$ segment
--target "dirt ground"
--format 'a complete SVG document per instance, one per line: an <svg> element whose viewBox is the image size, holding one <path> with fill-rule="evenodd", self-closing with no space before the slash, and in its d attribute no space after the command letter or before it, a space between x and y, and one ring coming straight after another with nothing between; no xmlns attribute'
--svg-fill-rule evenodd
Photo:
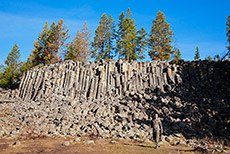
<svg viewBox="0 0 230 154"><path fill-rule="evenodd" d="M121 140L116 140L96 138L85 138L77 142L72 139L62 138L52 138L44 137L46 138L26 139L17 140L13 139L0 139L0 154L89 154L87 153L94 154L140 154L138 153L145 154L153 153L158 154L181 154L185 153L188 154L192 154L197 153L193 149L186 146L180 146L182 145L177 146L163 145L158 149L154 149L154 143L144 143L136 142ZM93 143L85 143L90 140L95 142ZM68 145L63 145L64 142Z"/></svg>

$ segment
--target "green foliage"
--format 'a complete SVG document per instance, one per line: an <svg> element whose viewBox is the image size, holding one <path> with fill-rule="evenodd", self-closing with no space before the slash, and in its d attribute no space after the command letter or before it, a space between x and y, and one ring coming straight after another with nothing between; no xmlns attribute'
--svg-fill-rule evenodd
<svg viewBox="0 0 230 154"><path fill-rule="evenodd" d="M5 88L8 87L9 87L19 80L19 74L20 76L19 69L22 64L19 59L21 55L20 54L20 50L16 43L13 47L13 49L11 51L8 55L6 60L5 61L5 67L1 67L0 80L0 86Z"/></svg>
<svg viewBox="0 0 230 154"><path fill-rule="evenodd" d="M165 17L165 16L162 12L158 11L156 18L156 20L153 20L152 27L149 38L149 55L152 60L170 60L172 55L174 54L175 50L171 49L173 48L171 44L173 42L172 40L173 32L170 28L170 24L166 22Z"/></svg>
<svg viewBox="0 0 230 154"><path fill-rule="evenodd" d="M4 65L0 65L0 79L4 78L3 77L4 67Z"/></svg>
<svg viewBox="0 0 230 154"><path fill-rule="evenodd" d="M136 52L140 60L144 59L145 57L145 53L147 50L147 42L148 44L147 36L148 34L142 26L141 30L140 30L136 33L138 34L137 39L137 43Z"/></svg>
<svg viewBox="0 0 230 154"><path fill-rule="evenodd" d="M227 47L228 51L227 52L223 57L222 60L226 58L228 56L229 59L230 57L230 14L227 18L226 27L227 25L226 30L227 34L226 32L227 40L227 41L229 45Z"/></svg>
<svg viewBox="0 0 230 154"><path fill-rule="evenodd" d="M89 60L91 51L90 50L90 45L89 40L91 36L91 33L86 22L85 23L81 31L79 30L78 30L76 35L69 46L67 51L64 56L65 60L70 60L85 61Z"/></svg>
<svg viewBox="0 0 230 154"><path fill-rule="evenodd" d="M93 38L93 42L90 42L91 33L86 22L82 30L78 30L76 35L70 43L66 43L66 41L70 36L68 33L69 31L64 23L63 19L59 20L57 24L54 22L50 25L46 22L41 33L39 34L37 39L34 43L34 48L27 61L15 66L10 58L14 57L16 59L21 56L15 52L19 49L16 45L12 50L16 50L13 55L12 51L5 62L7 66L0 70L0 84L5 86L13 83L17 80L14 76L18 77L31 68L37 66L41 66L52 63L58 63L62 62L61 54L63 54L65 60L72 60L87 61L90 57L95 58L96 61L102 59L108 60L114 58L115 54L118 54L119 59L122 58L125 60L130 61L139 59L143 60L148 47L151 60L169 60L172 58L177 61L181 59L181 54L179 49L173 51L171 43L172 43L173 32L170 28L170 24L166 23L165 16L160 10L157 14L156 20L153 20L152 27L149 35L149 39L147 38L148 34L143 27L139 30L137 30L137 26L129 7L125 15L124 11L119 15L119 19L116 30L115 22L111 15L108 17L106 13L103 14L96 30L95 31L95 37ZM228 17L227 30L228 42L230 42L230 31L229 27L230 23L230 17ZM92 50L90 50L90 44ZM11 60L12 64L9 63Z"/></svg>
<svg viewBox="0 0 230 154"><path fill-rule="evenodd" d="M175 49L175 53L174 58L177 60L181 60L181 55L182 55L179 49Z"/></svg>
<svg viewBox="0 0 230 154"><path fill-rule="evenodd" d="M119 58L124 57L124 59L129 61L138 59L139 58L136 52L137 44L137 33L135 21L136 20L132 19L131 20L132 14L129 8L128 9L126 14L126 18L123 12L120 14L119 18L118 29L116 33L116 53L119 53Z"/></svg>
<svg viewBox="0 0 230 154"><path fill-rule="evenodd" d="M120 37L124 35L124 31L125 31L123 26L124 22L125 15L124 12L120 12L122 13L119 15L118 27L118 31L117 29L115 33L116 43L116 51L115 49L116 55L117 53L120 60L121 56L121 53L122 43L118 43L122 41L122 37Z"/></svg>
<svg viewBox="0 0 230 154"><path fill-rule="evenodd" d="M214 55L214 60L219 61L221 61L220 55L218 53L215 57Z"/></svg>
<svg viewBox="0 0 230 154"><path fill-rule="evenodd" d="M210 61L214 59L210 56L209 56L204 59Z"/></svg>
<svg viewBox="0 0 230 154"><path fill-rule="evenodd" d="M66 61L67 60L75 60L74 55L73 49L74 51L73 47L74 45L72 41L69 45L68 49L64 57Z"/></svg>
<svg viewBox="0 0 230 154"><path fill-rule="evenodd" d="M179 49L177 48L175 48L174 51L175 51L173 56L173 60L171 62L178 64L180 64L178 63L182 60L181 57L181 53Z"/></svg>
<svg viewBox="0 0 230 154"><path fill-rule="evenodd" d="M228 48L229 52L230 50L230 14L227 18L226 27L227 25L226 30L227 33L226 33L228 44L229 44L227 48Z"/></svg>
<svg viewBox="0 0 230 154"><path fill-rule="evenodd" d="M115 25L114 20L111 15L107 19L107 15L108 14L104 13L101 18L101 22L100 20L99 25L97 28L95 32L95 36L93 42L92 41L92 46L93 50L92 51L92 55L91 57L96 59L96 61L100 60L101 59L106 59L104 60L112 59L113 57L112 51L113 49L113 39L114 41L113 33Z"/></svg>
<svg viewBox="0 0 230 154"><path fill-rule="evenodd" d="M200 59L200 55L198 45L196 48L195 57L194 55L194 60L199 60Z"/></svg>
<svg viewBox="0 0 230 154"><path fill-rule="evenodd" d="M22 62L22 63L19 69L19 76L21 76L26 72L32 68L32 65L29 59L25 62Z"/></svg>
<svg viewBox="0 0 230 154"><path fill-rule="evenodd" d="M4 65L0 65L0 86L2 86L2 83L1 85L2 80L4 77L4 69L5 71Z"/></svg>
<svg viewBox="0 0 230 154"><path fill-rule="evenodd" d="M70 36L68 33L68 31L70 30L66 29L66 25L64 25L64 22L62 18L56 25L54 21L49 27L48 22L46 22L43 28L43 31L39 34L38 39L37 41L34 41L34 45L35 49L33 50L31 55L30 58L32 62L32 66L43 65L52 63L56 63L60 61L60 54L61 52L64 53L66 49L67 45L65 42Z"/></svg>

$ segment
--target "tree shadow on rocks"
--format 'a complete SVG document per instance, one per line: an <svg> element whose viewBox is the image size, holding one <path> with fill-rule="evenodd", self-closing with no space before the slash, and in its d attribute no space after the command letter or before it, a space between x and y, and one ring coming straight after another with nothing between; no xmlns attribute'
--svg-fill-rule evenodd
<svg viewBox="0 0 230 154"><path fill-rule="evenodd" d="M151 92L151 99L145 100L145 102L150 104L150 107L147 114L150 115L154 112L152 108L156 108L158 110L159 114L163 121L164 133L167 135L174 135L179 133L188 139L194 138L201 139L208 137L212 138L216 140L224 140L226 144L230 139L230 62L228 61L221 62L209 61L198 61L194 62L186 62L180 65L181 69L179 74L183 82L173 85L171 90L164 92L157 90Z"/></svg>

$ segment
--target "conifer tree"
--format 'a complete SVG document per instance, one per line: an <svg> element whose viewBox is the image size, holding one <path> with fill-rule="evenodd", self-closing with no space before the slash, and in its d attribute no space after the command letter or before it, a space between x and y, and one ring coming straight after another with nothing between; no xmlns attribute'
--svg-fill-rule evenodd
<svg viewBox="0 0 230 154"><path fill-rule="evenodd" d="M89 40L91 36L91 33L86 22L85 23L81 31L79 30L78 30L76 35L69 46L67 51L64 57L65 57L66 60L86 61L89 60L91 51L90 50L90 45Z"/></svg>
<svg viewBox="0 0 230 154"><path fill-rule="evenodd" d="M144 28L142 26L141 30L140 30L136 33L138 34L137 39L137 43L136 52L140 60L144 59L145 57L145 53L147 49L147 42L148 44L147 35L148 35Z"/></svg>
<svg viewBox="0 0 230 154"><path fill-rule="evenodd" d="M214 55L214 60L219 61L221 61L220 55L218 53L215 57Z"/></svg>
<svg viewBox="0 0 230 154"><path fill-rule="evenodd" d="M173 56L173 60L171 62L178 64L179 64L180 60L182 60L181 57L181 53L179 49L175 47L174 50L175 51Z"/></svg>
<svg viewBox="0 0 230 154"><path fill-rule="evenodd" d="M95 58L96 60L105 59L112 59L113 57L112 53L113 47L113 35L114 25L114 21L111 15L110 15L108 20L107 15L108 14L104 13L101 18L101 22L100 20L99 25L97 28L95 32L95 36L93 41L92 44L92 58Z"/></svg>
<svg viewBox="0 0 230 154"><path fill-rule="evenodd" d="M108 54L108 58L111 59L113 59L114 55L113 53L114 47L113 43L114 44L115 35L114 37L115 29L115 22L111 15L110 14L108 21L108 31L107 38L106 49L105 49Z"/></svg>
<svg viewBox="0 0 230 154"><path fill-rule="evenodd" d="M49 27L48 22L46 22L43 28L43 31L39 34L38 39L37 41L34 41L34 45L35 49L33 50L31 55L30 58L32 62L32 66L40 65L41 64L43 65L51 63L55 63L59 62L60 58L60 53L64 53L66 49L67 45L65 42L70 36L68 33L68 31L70 30L66 29L66 25L64 25L64 22L62 18L60 21L59 20L57 26L54 21Z"/></svg>
<svg viewBox="0 0 230 154"><path fill-rule="evenodd" d="M2 78L3 80L4 75L3 77L4 71L4 65L0 65L0 83ZM0 86L1 86L1 85L0 84Z"/></svg>
<svg viewBox="0 0 230 154"><path fill-rule="evenodd" d="M222 60L226 58L228 56L230 59L230 14L227 18L226 27L227 25L226 30L227 34L226 32L227 40L227 41L229 45L227 47L228 51L227 52L223 57Z"/></svg>
<svg viewBox="0 0 230 154"><path fill-rule="evenodd" d="M175 52L174 58L177 60L181 60L181 55L182 55L179 49L176 49Z"/></svg>
<svg viewBox="0 0 230 154"><path fill-rule="evenodd" d="M30 55L27 60L28 61L23 61L21 64L20 68L19 69L19 76L22 76L25 72L29 70L33 67L30 59Z"/></svg>
<svg viewBox="0 0 230 154"><path fill-rule="evenodd" d="M64 54L66 52L68 45L69 44L65 44L65 41L71 36L67 33L69 32L69 28L68 30L67 27L64 23L63 19L59 20L57 24L54 29L53 29L51 34L51 38L53 41L50 45L51 49L53 49L53 51L51 51L51 54L53 58L51 62L52 63L56 63L60 61L61 60L60 55L60 54Z"/></svg>
<svg viewBox="0 0 230 154"><path fill-rule="evenodd" d="M2 74L0 80L0 85L3 87L8 87L15 83L19 78L19 69L22 63L21 63L19 59L21 55L20 56L20 51L18 46L19 45L15 44L12 49L10 53L8 55L6 60L5 61L6 66L7 67L3 68Z"/></svg>
<svg viewBox="0 0 230 154"><path fill-rule="evenodd" d="M125 15L123 11L122 11L120 15L119 14L118 29L119 30L115 31L116 45L116 49L115 47L116 51L115 49L116 54L118 54L118 59L122 58L121 57L121 53L123 45L121 42L122 42L122 38L124 35L125 30L124 29L124 23Z"/></svg>
<svg viewBox="0 0 230 154"><path fill-rule="evenodd" d="M194 60L199 60L200 59L200 55L198 45L196 48L195 57L194 55Z"/></svg>
<svg viewBox="0 0 230 154"><path fill-rule="evenodd" d="M46 63L45 60L45 56L47 57L49 52L47 51L49 47L48 46L48 41L50 34L50 28L47 21L46 22L43 28L43 31L39 34L38 39L37 41L34 41L34 48L36 49L32 50L32 53L29 58L31 59L33 67L34 66L36 66L40 64L44 64Z"/></svg>
<svg viewBox="0 0 230 154"><path fill-rule="evenodd" d="M119 54L119 59L121 55L123 58L124 56L124 59L129 61L133 60L138 59L138 56L136 52L137 42L137 33L135 21L136 20L132 19L131 20L132 14L129 7L126 14L126 17L125 17L123 12L120 14L119 19L117 35L117 51Z"/></svg>
<svg viewBox="0 0 230 154"><path fill-rule="evenodd" d="M170 27L170 25L165 19L165 15L160 11L158 11L156 18L156 20L153 20L152 27L149 38L149 55L152 60L170 60L173 55L175 51L175 50L171 49L173 48L171 44L173 42L172 40L173 32Z"/></svg>
<svg viewBox="0 0 230 154"><path fill-rule="evenodd" d="M204 59L210 61L213 60L211 56L209 56Z"/></svg>

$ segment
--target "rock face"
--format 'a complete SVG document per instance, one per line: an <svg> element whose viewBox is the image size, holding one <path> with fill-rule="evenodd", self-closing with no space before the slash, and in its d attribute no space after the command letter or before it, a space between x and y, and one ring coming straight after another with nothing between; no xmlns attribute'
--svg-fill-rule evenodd
<svg viewBox="0 0 230 154"><path fill-rule="evenodd" d="M158 88L162 90L168 89L172 83L177 83L181 81L180 76L176 73L178 73L176 65L171 65L168 63L159 61L155 62L139 62L135 61L131 63L129 63L119 60L121 61L102 61L98 63L90 62L86 63L69 61L61 64L47 65L47 66L29 71L22 77L22 81L20 85L19 92L18 96L24 100L37 100L44 98L53 94L60 95L73 98L86 99L94 99L103 98L107 96L123 96L128 93L133 92L133 93L137 92L142 91L147 88L151 88L153 89Z"/></svg>
<svg viewBox="0 0 230 154"><path fill-rule="evenodd" d="M136 62L129 63L122 61L102 61L98 63L91 62L87 63L67 61L60 64L55 64L49 65L29 71L22 77L20 88L12 91L6 91L0 90L0 136L27 136L31 137L36 136L75 136L92 135L104 137L112 137L127 138L139 140L144 140L152 137L151 124L151 120L154 113L158 112L163 121L164 133L167 136L175 136L180 140L183 136L187 138L203 138L206 136L218 139L230 140L230 61L218 62L199 61L191 62L186 62L180 65L171 64L159 61L153 62Z"/></svg>

